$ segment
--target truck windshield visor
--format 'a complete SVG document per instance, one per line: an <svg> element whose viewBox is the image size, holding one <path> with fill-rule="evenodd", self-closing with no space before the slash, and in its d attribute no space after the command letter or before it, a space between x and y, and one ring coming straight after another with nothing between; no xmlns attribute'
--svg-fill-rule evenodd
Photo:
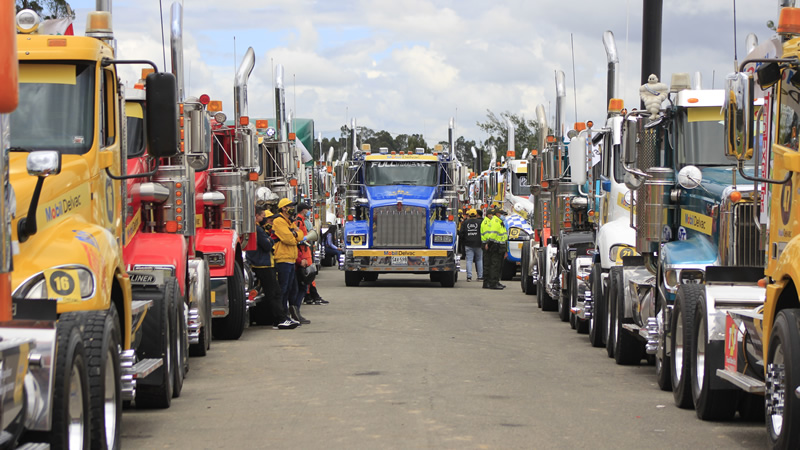
<svg viewBox="0 0 800 450"><path fill-rule="evenodd" d="M11 115L11 125L10 140L12 146L33 150L56 150L66 154L83 154L90 150L93 142L94 108L94 64L54 63L38 64L21 62L19 81L19 106Z"/></svg>
<svg viewBox="0 0 800 450"><path fill-rule="evenodd" d="M390 161L377 161L375 162L369 162L366 171L366 185L371 186L404 185L429 186L435 186L437 183L436 177L437 171L437 163Z"/></svg>
<svg viewBox="0 0 800 450"><path fill-rule="evenodd" d="M512 173L511 178L511 191L513 195L517 196L530 194L530 186L528 180L527 173Z"/></svg>

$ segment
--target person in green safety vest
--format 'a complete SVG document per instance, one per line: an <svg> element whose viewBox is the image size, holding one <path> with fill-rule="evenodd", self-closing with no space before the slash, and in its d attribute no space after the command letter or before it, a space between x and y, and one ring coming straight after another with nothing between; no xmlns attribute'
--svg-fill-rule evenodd
<svg viewBox="0 0 800 450"><path fill-rule="evenodd" d="M507 214L501 208L491 208L487 210L486 217L481 226L481 241L484 247L484 279L483 288L498 290L503 289L507 286L500 284L501 269L504 256L505 257L507 241L507 232L503 221L499 216Z"/></svg>

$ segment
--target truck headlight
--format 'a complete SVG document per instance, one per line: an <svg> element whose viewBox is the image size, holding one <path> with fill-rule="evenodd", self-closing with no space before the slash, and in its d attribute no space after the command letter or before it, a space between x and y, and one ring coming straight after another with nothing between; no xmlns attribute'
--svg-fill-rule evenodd
<svg viewBox="0 0 800 450"><path fill-rule="evenodd" d="M449 244L453 242L453 236L451 235L434 235L433 238L433 242L436 243L445 243Z"/></svg>
<svg viewBox="0 0 800 450"><path fill-rule="evenodd" d="M210 267L224 267L226 262L225 254L221 252L215 252L213 253L206 253L205 256L208 263Z"/></svg>
<svg viewBox="0 0 800 450"><path fill-rule="evenodd" d="M353 246L362 246L366 245L366 235L362 234L355 234L351 235L347 235L347 241L348 245Z"/></svg>
<svg viewBox="0 0 800 450"><path fill-rule="evenodd" d="M57 292L49 290L47 281L45 277L44 272L40 272L21 284L14 293L14 297L22 297L26 299L39 299L58 298ZM88 268L82 267L67 266L54 268L75 271L78 281L78 287L82 301L88 299L94 296L95 290L95 282L93 273Z"/></svg>

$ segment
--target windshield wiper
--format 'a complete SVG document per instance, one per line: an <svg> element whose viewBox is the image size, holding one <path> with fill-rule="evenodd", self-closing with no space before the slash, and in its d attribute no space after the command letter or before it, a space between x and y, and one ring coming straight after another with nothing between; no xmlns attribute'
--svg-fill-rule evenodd
<svg viewBox="0 0 800 450"><path fill-rule="evenodd" d="M11 152L25 152L29 153L33 151L32 149L20 147L13 147L13 146L8 149Z"/></svg>

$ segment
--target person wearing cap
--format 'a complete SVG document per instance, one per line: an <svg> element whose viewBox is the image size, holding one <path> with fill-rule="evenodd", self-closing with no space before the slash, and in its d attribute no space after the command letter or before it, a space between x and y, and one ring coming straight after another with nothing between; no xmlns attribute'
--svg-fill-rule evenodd
<svg viewBox="0 0 800 450"><path fill-rule="evenodd" d="M278 217L274 219L273 232L277 238L274 248L274 257L280 286L282 294L282 307L289 312L293 301L297 296L297 287L295 263L298 257L298 244L305 237L293 221L295 203L286 198L282 198L278 203Z"/></svg>
<svg viewBox="0 0 800 450"><path fill-rule="evenodd" d="M459 241L463 243L466 257L467 282L472 281L472 272L473 260L476 267L478 280L483 280L483 252L481 246L481 228L482 220L477 218L477 211L474 209L468 209L467 214L468 218L462 223L459 232Z"/></svg>
<svg viewBox="0 0 800 450"><path fill-rule="evenodd" d="M282 295L280 289L273 259L273 252L274 242L270 236L269 230L271 230L274 216L267 218L263 207L257 206L255 211L257 243L257 249L246 251L246 257L261 286L264 297L263 301L257 305L253 313L255 321L262 325L270 321L276 329L292 329L299 325L287 317L287 312L281 305Z"/></svg>
<svg viewBox="0 0 800 450"><path fill-rule="evenodd" d="M311 252L310 245L305 238L308 234L308 230L305 222L306 218L306 211L310 210L310 206L304 202L297 205L297 214L295 218L297 228L303 237L301 243L299 241L297 257L295 263L297 286L297 291L295 297L290 299L290 313L293 319L298 321L302 324L310 324L311 322L300 314L300 308L306 295L310 281L306 279L304 274L306 268L313 264L313 260Z"/></svg>
<svg viewBox="0 0 800 450"><path fill-rule="evenodd" d="M481 225L481 241L484 246L485 256L484 261L486 262L485 268L483 288L499 290L506 287L500 283L502 261L506 252L507 234L503 220L498 216L506 213L501 209L491 208L487 210L486 218Z"/></svg>

